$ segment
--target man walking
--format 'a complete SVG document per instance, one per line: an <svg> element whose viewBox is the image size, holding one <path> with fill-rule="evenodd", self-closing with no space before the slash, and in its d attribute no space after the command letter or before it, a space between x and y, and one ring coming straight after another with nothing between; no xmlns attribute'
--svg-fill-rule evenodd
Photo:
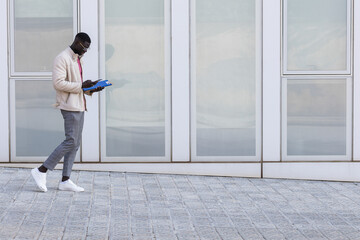
<svg viewBox="0 0 360 240"><path fill-rule="evenodd" d="M54 62L52 78L54 87L56 91L56 102L55 106L60 110L64 120L65 135L66 139L54 150L43 164L38 168L32 169L31 174L40 190L45 192L47 191L46 182L46 174L47 170L53 170L60 160L64 157L64 162L62 174L62 180L59 184L59 189L77 192L85 191L84 189L76 185L70 180L70 176L75 157L80 145L84 120L84 111L86 111L86 103L83 88L91 87L97 83L89 80L83 82L82 73L82 64L81 57L86 53L89 48L91 43L91 38L85 33L81 32L76 35L72 45L63 51L55 58ZM100 91L104 88L98 88L90 92L85 93L90 95L94 92Z"/></svg>

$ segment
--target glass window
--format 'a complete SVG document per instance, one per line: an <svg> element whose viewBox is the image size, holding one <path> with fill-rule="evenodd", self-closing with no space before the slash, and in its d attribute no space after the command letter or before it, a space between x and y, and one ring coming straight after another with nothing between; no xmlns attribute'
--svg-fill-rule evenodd
<svg viewBox="0 0 360 240"><path fill-rule="evenodd" d="M259 30L260 26L259 1L249 0L228 0L225 5L222 1L212 0L194 0L192 6L192 70L192 146L192 158L199 161L203 156L205 161L213 157L229 157L238 160L245 155L247 160L258 157L260 138L260 79L260 74L261 46ZM224 160L230 158L220 158Z"/></svg>
<svg viewBox="0 0 360 240"><path fill-rule="evenodd" d="M52 81L34 80L16 80L15 83L15 136L12 134L15 139L15 145L16 157L35 157L48 156L61 142L64 138L63 121L60 111L59 111L52 106L55 102L55 91L52 85Z"/></svg>
<svg viewBox="0 0 360 240"><path fill-rule="evenodd" d="M170 11L167 0L138 0L128 1L106 0L104 5L105 11L105 77L112 82L113 86L106 89L105 106L105 131L103 131L106 157L158 157L169 160L170 142L169 136L170 132L170 113L169 106L170 102L169 51L168 45L170 33L168 26L170 21L167 15Z"/></svg>
<svg viewBox="0 0 360 240"><path fill-rule="evenodd" d="M288 157L295 156L303 156L302 159L307 156L311 159L316 159L316 156L334 156L338 160L348 158L350 147L349 145L350 139L349 129L351 129L351 100L347 98L351 95L350 90L351 81L347 79L330 79L284 79L287 83L287 89L285 93L287 97L286 108L284 109L287 119L285 120L286 124L285 138L287 141L285 145Z"/></svg>
<svg viewBox="0 0 360 240"><path fill-rule="evenodd" d="M285 44L284 55L285 71L330 72L337 72L350 73L350 26L350 0L284 0L284 30Z"/></svg>
<svg viewBox="0 0 360 240"><path fill-rule="evenodd" d="M73 0L12 0L14 16L13 19L12 49L13 47L12 60L12 73L16 73L45 72L50 73L52 70L53 60L55 56L69 45L73 39L74 28L73 11Z"/></svg>

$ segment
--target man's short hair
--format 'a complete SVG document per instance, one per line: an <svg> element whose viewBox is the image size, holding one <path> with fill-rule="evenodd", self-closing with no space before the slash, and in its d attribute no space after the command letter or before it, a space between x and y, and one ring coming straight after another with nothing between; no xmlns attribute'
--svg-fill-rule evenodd
<svg viewBox="0 0 360 240"><path fill-rule="evenodd" d="M77 38L83 41L84 42L92 43L91 42L91 40L89 36L87 36L89 35L83 32L80 32L74 37Z"/></svg>

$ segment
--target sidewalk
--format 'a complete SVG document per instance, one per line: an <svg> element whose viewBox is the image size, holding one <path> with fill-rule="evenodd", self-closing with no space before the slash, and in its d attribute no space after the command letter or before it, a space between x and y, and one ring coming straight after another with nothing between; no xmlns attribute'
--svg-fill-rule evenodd
<svg viewBox="0 0 360 240"><path fill-rule="evenodd" d="M56 170L48 173L48 193L39 192L30 174L30 169L0 168L0 239L136 239L143 240L152 239L163 240L182 239L186 240L199 239L222 239L226 240L237 239L292 239L352 239L360 239L360 185L356 183L240 178L126 173L73 171L71 179L76 183L85 188L85 192L77 193L58 191L57 187L62 171Z"/></svg>

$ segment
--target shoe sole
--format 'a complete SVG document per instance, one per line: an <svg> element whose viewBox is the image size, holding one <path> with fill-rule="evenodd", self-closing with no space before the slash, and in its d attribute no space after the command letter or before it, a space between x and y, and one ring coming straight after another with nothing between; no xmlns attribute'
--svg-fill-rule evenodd
<svg viewBox="0 0 360 240"><path fill-rule="evenodd" d="M32 169L31 172L31 174L35 182L39 189L43 192L47 192L47 189L40 186L34 175L36 175L34 173L34 169Z"/></svg>
<svg viewBox="0 0 360 240"><path fill-rule="evenodd" d="M84 192L84 190L77 191L69 189L62 189L59 187L58 189L62 191L66 191L77 192Z"/></svg>
<svg viewBox="0 0 360 240"><path fill-rule="evenodd" d="M63 185L59 184L58 189L62 191L66 191L79 192L83 192L84 190L85 189L81 190L77 191L77 190L70 189L61 187Z"/></svg>

